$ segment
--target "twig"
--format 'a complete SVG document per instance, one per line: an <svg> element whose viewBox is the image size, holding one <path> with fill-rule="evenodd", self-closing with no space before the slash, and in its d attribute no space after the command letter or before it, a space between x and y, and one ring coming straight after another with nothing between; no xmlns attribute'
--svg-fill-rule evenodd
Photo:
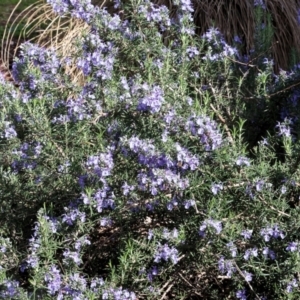
<svg viewBox="0 0 300 300"><path fill-rule="evenodd" d="M292 88L300 84L300 82L297 83L292 85L282 90L272 94L268 95L265 96L268 98L269 98L278 94L282 93L287 90Z"/></svg>
<svg viewBox="0 0 300 300"><path fill-rule="evenodd" d="M279 213L280 214L290 217L292 216L275 208L271 205L268 205L269 204L263 199L262 198L260 195L259 198L262 202L270 207L271 209Z"/></svg>
<svg viewBox="0 0 300 300"><path fill-rule="evenodd" d="M169 291L170 291L174 284L173 283L169 285L169 284L171 281L170 279L162 288L161 290L160 288L160 293L167 285L168 287L160 299L161 300L163 300Z"/></svg>
<svg viewBox="0 0 300 300"><path fill-rule="evenodd" d="M252 292L255 294L256 298L256 299L261 300L261 299L255 292L252 286L249 282L250 281L247 281L243 273L238 266L234 260L233 262L240 275L244 278Z"/></svg>
<svg viewBox="0 0 300 300"><path fill-rule="evenodd" d="M210 106L217 115L222 123L224 124L225 130L228 136L229 140L232 143L230 144L234 144L234 141L231 134L229 129L227 125L225 120L224 119L216 109L213 105L214 104L210 104Z"/></svg>
<svg viewBox="0 0 300 300"><path fill-rule="evenodd" d="M191 287L195 288L186 278L185 279L181 273L178 273L179 277L184 281Z"/></svg>
<svg viewBox="0 0 300 300"><path fill-rule="evenodd" d="M183 276L181 273L178 273L182 280L184 280L189 286L193 288L193 293L197 295L202 297L202 294L199 293L194 290L196 290L198 289L194 286L185 278ZM203 274L202 272L201 274ZM205 272L204 273L205 275Z"/></svg>
<svg viewBox="0 0 300 300"><path fill-rule="evenodd" d="M239 61L235 60L228 56L225 56L225 58L226 58L232 61L232 62L247 66L252 67L257 67L257 65L253 65L249 63L243 63Z"/></svg>

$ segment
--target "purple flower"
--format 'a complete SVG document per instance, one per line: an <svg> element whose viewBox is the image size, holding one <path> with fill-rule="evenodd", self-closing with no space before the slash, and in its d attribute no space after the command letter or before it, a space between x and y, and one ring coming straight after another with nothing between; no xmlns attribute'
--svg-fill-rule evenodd
<svg viewBox="0 0 300 300"><path fill-rule="evenodd" d="M60 0L47 0L47 4L48 2L52 7L53 10L57 13L61 15L62 15L68 12L69 10L69 6L68 1Z"/></svg>
<svg viewBox="0 0 300 300"><path fill-rule="evenodd" d="M265 241L267 242L271 240L270 239L271 237L275 238L279 238L284 239L285 235L284 235L283 231L280 230L277 224L276 224L272 226L274 227L270 227L262 228L260 232L261 236L263 236Z"/></svg>
<svg viewBox="0 0 300 300"><path fill-rule="evenodd" d="M286 248L286 250L290 252L294 252L298 250L298 242L290 242Z"/></svg>
<svg viewBox="0 0 300 300"><path fill-rule="evenodd" d="M242 272L246 281L248 282L252 281L253 274L246 271L244 271Z"/></svg>
<svg viewBox="0 0 300 300"><path fill-rule="evenodd" d="M138 7L138 13L149 22L153 22L159 24L162 31L165 31L169 26L170 28L171 22L169 16L169 12L168 8L164 5L156 7L155 6L155 5L148 0L143 1L143 4Z"/></svg>
<svg viewBox="0 0 300 300"><path fill-rule="evenodd" d="M199 53L199 52L197 48L195 47L188 47L186 51L187 55L188 53L189 58L192 58L200 54Z"/></svg>
<svg viewBox="0 0 300 300"><path fill-rule="evenodd" d="M154 234L153 230L150 229L148 232L148 240L151 240L153 238Z"/></svg>
<svg viewBox="0 0 300 300"><path fill-rule="evenodd" d="M87 77L91 72L96 79L100 78L103 80L109 79L111 78L115 60L116 55L118 50L114 47L112 42L108 42L106 43L101 40L99 36L91 32L85 39L82 47L83 49L83 53L77 61L77 65L83 72Z"/></svg>
<svg viewBox="0 0 300 300"><path fill-rule="evenodd" d="M206 39L207 39L208 42L213 42L216 38L217 37L221 37L221 31L220 33L219 29L212 27L210 27L206 33L201 36Z"/></svg>
<svg viewBox="0 0 300 300"><path fill-rule="evenodd" d="M250 166L250 160L247 158L243 156L239 156L237 160L236 159L236 163L238 166L247 165L245 166Z"/></svg>
<svg viewBox="0 0 300 300"><path fill-rule="evenodd" d="M95 10L97 13L97 9L92 5L90 0L47 0L47 1L52 7L54 11L60 15L63 15L68 12L71 12L72 16L83 20L88 23L91 21L92 17L95 13Z"/></svg>
<svg viewBox="0 0 300 300"><path fill-rule="evenodd" d="M69 165L70 166L71 166L70 162L68 160L63 163L65 164L59 165L58 170L58 172L63 173L67 173Z"/></svg>
<svg viewBox="0 0 300 300"><path fill-rule="evenodd" d="M234 37L234 41L237 43L242 44L242 41L239 36L235 35Z"/></svg>
<svg viewBox="0 0 300 300"><path fill-rule="evenodd" d="M105 300L111 299L118 300L135 300L137 299L135 294L134 292L130 292L127 290L122 290L122 288L113 288L111 287L102 291L102 299Z"/></svg>
<svg viewBox="0 0 300 300"><path fill-rule="evenodd" d="M263 188L265 184L265 181L263 180L258 180L256 183L256 190L258 191L262 191Z"/></svg>
<svg viewBox="0 0 300 300"><path fill-rule="evenodd" d="M219 191L223 190L223 184L213 184L211 188L212 193L215 195L217 195Z"/></svg>
<svg viewBox="0 0 300 300"><path fill-rule="evenodd" d="M84 245L90 245L91 243L86 236L84 236L80 238L75 242L74 248L78 251L80 251Z"/></svg>
<svg viewBox="0 0 300 300"><path fill-rule="evenodd" d="M86 221L85 220L85 214L84 212L80 212L77 208L65 208L66 214L65 212L62 216L62 223L66 223L67 225L72 226L78 218L82 222Z"/></svg>
<svg viewBox="0 0 300 300"><path fill-rule="evenodd" d="M287 119L285 119L284 123L277 122L279 123L275 126L279 129L279 135L281 136L290 137L291 135L290 129L291 130L289 125L292 123L291 120Z"/></svg>
<svg viewBox="0 0 300 300"><path fill-rule="evenodd" d="M236 293L236 297L239 299L243 300L247 300L246 291L245 289L241 290L238 290Z"/></svg>
<svg viewBox="0 0 300 300"><path fill-rule="evenodd" d="M168 125L170 125L172 121L175 117L176 115L176 111L173 109L171 109L171 110L164 114L164 119L163 117L164 122Z"/></svg>
<svg viewBox="0 0 300 300"><path fill-rule="evenodd" d="M287 188L284 184L281 188L281 194L285 194L287 190Z"/></svg>
<svg viewBox="0 0 300 300"><path fill-rule="evenodd" d="M258 249L256 248L250 248L252 249L247 249L244 255L244 259L247 260L251 257L254 256L252 257L257 257L258 255Z"/></svg>
<svg viewBox="0 0 300 300"><path fill-rule="evenodd" d="M267 247L264 247L263 252L262 252L265 258L267 259L268 257L273 260L277 259L276 258L275 252Z"/></svg>
<svg viewBox="0 0 300 300"><path fill-rule="evenodd" d="M44 215L43 217L44 219L48 224L49 228L52 233L56 233L58 229L59 225L59 223L57 219L55 218Z"/></svg>
<svg viewBox="0 0 300 300"><path fill-rule="evenodd" d="M231 46L225 43L223 43L223 50L221 54L221 58L223 56L233 56L238 53L237 49L235 47L231 47Z"/></svg>
<svg viewBox="0 0 300 300"><path fill-rule="evenodd" d="M295 287L298 287L298 281L295 279L294 279L288 283L286 289L287 293L291 293Z"/></svg>
<svg viewBox="0 0 300 300"><path fill-rule="evenodd" d="M185 209L189 209L190 207L195 206L196 203L195 200L191 199L187 200L184 202L184 205Z"/></svg>
<svg viewBox="0 0 300 300"><path fill-rule="evenodd" d="M10 124L9 122L5 122L5 127L3 137L8 138L6 139L10 139L16 137L17 137L17 131L16 133L14 125Z"/></svg>
<svg viewBox="0 0 300 300"><path fill-rule="evenodd" d="M169 202L167 204L167 209L170 211L172 211L174 207L177 207L178 206L178 202L176 198L174 198Z"/></svg>
<svg viewBox="0 0 300 300"><path fill-rule="evenodd" d="M178 0L174 3L176 3L181 11L185 12L189 13L188 12L192 13L194 10L192 6L192 4L190 0Z"/></svg>
<svg viewBox="0 0 300 300"><path fill-rule="evenodd" d="M93 196L94 201L96 202L96 206L97 210L99 213L103 211L103 209L109 209L107 208L114 209L115 206L114 201L115 196L110 187L105 184L104 185L101 190L99 188Z"/></svg>
<svg viewBox="0 0 300 300"><path fill-rule="evenodd" d="M264 0L254 0L254 6L259 6L263 9L264 9L265 11L266 7Z"/></svg>
<svg viewBox="0 0 300 300"><path fill-rule="evenodd" d="M253 231L254 230L249 230L245 229L247 230L243 230L241 233L242 236L246 239L250 239L252 235Z"/></svg>
<svg viewBox="0 0 300 300"><path fill-rule="evenodd" d="M182 147L177 143L176 142L177 157L177 161L182 164L181 168L185 170L188 169L192 170L192 171L196 170L199 165L199 158L195 155L191 154L188 150Z"/></svg>
<svg viewBox="0 0 300 300"><path fill-rule="evenodd" d="M0 296L4 299L12 298L16 297L19 293L18 290L19 286L19 282L14 280L4 280L2 283L3 286L4 284L5 289L0 292Z"/></svg>
<svg viewBox="0 0 300 300"><path fill-rule="evenodd" d="M14 116L16 121L19 122L21 122L23 119L21 114L17 114Z"/></svg>
<svg viewBox="0 0 300 300"><path fill-rule="evenodd" d="M69 260L73 261L76 265L80 265L82 262L81 257L80 259L79 253L74 251L71 251L68 249L63 252L63 256L65 257L65 262L67 263L68 259Z"/></svg>
<svg viewBox="0 0 300 300"><path fill-rule="evenodd" d="M153 276L157 276L159 273L158 267L157 266L154 266L148 271L147 275L148 281L152 282L153 280Z"/></svg>
<svg viewBox="0 0 300 300"><path fill-rule="evenodd" d="M108 151L103 153L101 153L98 155L93 155L89 157L88 157L87 161L85 165L88 170L92 170L92 172L100 178L110 176L112 170L114 166L113 155L113 153L109 148Z"/></svg>
<svg viewBox="0 0 300 300"><path fill-rule="evenodd" d="M56 267L57 266L52 265L49 270L46 274L44 278L45 281L47 285L48 294L53 295L60 290L62 283L60 272Z"/></svg>
<svg viewBox="0 0 300 300"><path fill-rule="evenodd" d="M209 118L210 117L200 117L193 114L188 120L185 125L185 129L189 131L194 136L198 136L199 138L200 143L204 145L205 150L208 151L214 150L218 148L222 145L222 136L217 127L217 123Z"/></svg>
<svg viewBox="0 0 300 300"><path fill-rule="evenodd" d="M133 185L128 185L127 182L123 182L125 183L122 185L123 192L123 196L124 194L125 196L129 194L129 192L134 190L135 188L135 186Z"/></svg>
<svg viewBox="0 0 300 300"><path fill-rule="evenodd" d="M175 264L178 262L178 251L176 248L172 247L171 248L167 245L169 244L160 245L160 243L156 250L154 256L154 262L158 263L162 260L167 261L170 259L174 265Z"/></svg>
<svg viewBox="0 0 300 300"><path fill-rule="evenodd" d="M112 224L112 219L109 217L103 217L100 221L100 225L103 226L111 226Z"/></svg>
<svg viewBox="0 0 300 300"><path fill-rule="evenodd" d="M232 258L233 257L236 257L237 253L237 247L232 243L234 242L230 242L226 244L227 247L231 253Z"/></svg>
<svg viewBox="0 0 300 300"><path fill-rule="evenodd" d="M158 86L153 86L153 87L147 94L147 95L139 99L139 104L138 102L137 110L142 111L150 111L151 113L155 113L159 112L160 108L164 101L164 94L162 89Z"/></svg>
<svg viewBox="0 0 300 300"><path fill-rule="evenodd" d="M40 143L38 142L33 142L29 144L25 142L25 143L21 144L20 148L16 150L15 149L12 153L18 156L20 158L15 160L12 164L12 167L16 173L23 169L27 169L32 170L36 168L37 164L36 159L40 156L42 147Z"/></svg>
<svg viewBox="0 0 300 300"><path fill-rule="evenodd" d="M235 268L232 260L224 260L224 258L222 255L218 262L218 266L219 270L222 274L226 274L226 276L231 277L232 275L236 270L236 268Z"/></svg>
<svg viewBox="0 0 300 300"><path fill-rule="evenodd" d="M276 224L274 225L273 226L273 236L274 238L278 238L281 237L279 238L284 239L285 235L283 232L283 231L280 230L277 224Z"/></svg>
<svg viewBox="0 0 300 300"><path fill-rule="evenodd" d="M214 228L215 229L217 234L221 234L220 233L222 230L222 223L219 221L214 220L210 219L206 219L202 224L199 229L199 235L202 237L206 236L205 235L205 231L208 225Z"/></svg>
<svg viewBox="0 0 300 300"><path fill-rule="evenodd" d="M91 290L95 293L98 293L99 291L99 287L103 286L105 284L103 278L96 278L98 277L94 278L91 281L90 286Z"/></svg>

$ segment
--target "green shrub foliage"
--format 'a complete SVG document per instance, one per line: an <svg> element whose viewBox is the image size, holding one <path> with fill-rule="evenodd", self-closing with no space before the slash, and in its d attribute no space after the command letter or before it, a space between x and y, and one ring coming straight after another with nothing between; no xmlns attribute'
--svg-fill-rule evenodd
<svg viewBox="0 0 300 300"><path fill-rule="evenodd" d="M272 62L266 54L258 59L260 52L253 51L251 58L239 54L239 38L235 39L235 47L227 45L217 28L212 28L203 36L197 38L190 13L194 10L188 1L178 1L178 14L171 20L165 6L157 7L147 1L133 1L125 4L116 2L123 12L122 19L84 1L49 1L57 13L82 18L92 29L74 43L76 56L62 58L53 51L28 43L23 44L21 54L13 63L13 76L18 88L0 79L0 195L1 199L0 222L0 298L9 299L298 299L299 269L299 133L298 66L277 76L272 72ZM67 64L75 64L85 75L84 83L76 83L66 72Z"/></svg>

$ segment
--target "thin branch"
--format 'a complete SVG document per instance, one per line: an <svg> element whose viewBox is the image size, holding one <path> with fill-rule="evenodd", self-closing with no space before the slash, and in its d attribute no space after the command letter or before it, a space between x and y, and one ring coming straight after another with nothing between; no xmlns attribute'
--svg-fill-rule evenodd
<svg viewBox="0 0 300 300"><path fill-rule="evenodd" d="M249 282L249 281L246 280L245 276L238 266L234 260L233 262L234 264L239 273L244 279L253 293L255 294L256 299L261 300L261 299L255 292L252 286Z"/></svg>
<svg viewBox="0 0 300 300"><path fill-rule="evenodd" d="M263 199L262 198L260 195L259 198L263 203L269 206L269 208L270 208L278 213L286 216L290 217L292 216L275 208L271 205L268 205L268 203Z"/></svg>
<svg viewBox="0 0 300 300"><path fill-rule="evenodd" d="M169 280L162 288L161 290L160 288L160 293L167 285L168 287L160 299L161 300L165 299L165 297L167 294L171 289L174 285L173 283L171 284L170 285L171 280Z"/></svg>
<svg viewBox="0 0 300 300"><path fill-rule="evenodd" d="M225 120L224 119L213 105L214 104L210 104L210 106L216 114L222 123L224 124L225 130L228 136L229 140L231 144L234 144L234 141L231 134L229 129L227 125Z"/></svg>

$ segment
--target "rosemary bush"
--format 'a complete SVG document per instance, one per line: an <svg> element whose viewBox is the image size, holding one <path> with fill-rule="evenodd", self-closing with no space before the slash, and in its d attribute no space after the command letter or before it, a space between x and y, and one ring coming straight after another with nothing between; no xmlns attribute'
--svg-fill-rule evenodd
<svg viewBox="0 0 300 300"><path fill-rule="evenodd" d="M242 57L237 48L229 46L216 28L211 28L204 36L196 37L190 13L193 9L189 1L178 1L178 14L170 21L168 11L164 6L156 7L148 1L115 2L123 11L122 16L108 14L105 8L94 7L87 1L50 1L55 12L81 18L93 28L74 41L74 56L62 58L53 51L30 43L23 43L20 57L15 59L12 71L17 88L1 79L0 142L0 190L1 200L0 225L1 297L7 299L299 299L299 186L298 95L297 84L299 67L276 77L272 71L272 62L267 55L262 59L259 52L252 51L253 57ZM65 70L71 65L75 65L84 72L85 82L76 84Z"/></svg>

